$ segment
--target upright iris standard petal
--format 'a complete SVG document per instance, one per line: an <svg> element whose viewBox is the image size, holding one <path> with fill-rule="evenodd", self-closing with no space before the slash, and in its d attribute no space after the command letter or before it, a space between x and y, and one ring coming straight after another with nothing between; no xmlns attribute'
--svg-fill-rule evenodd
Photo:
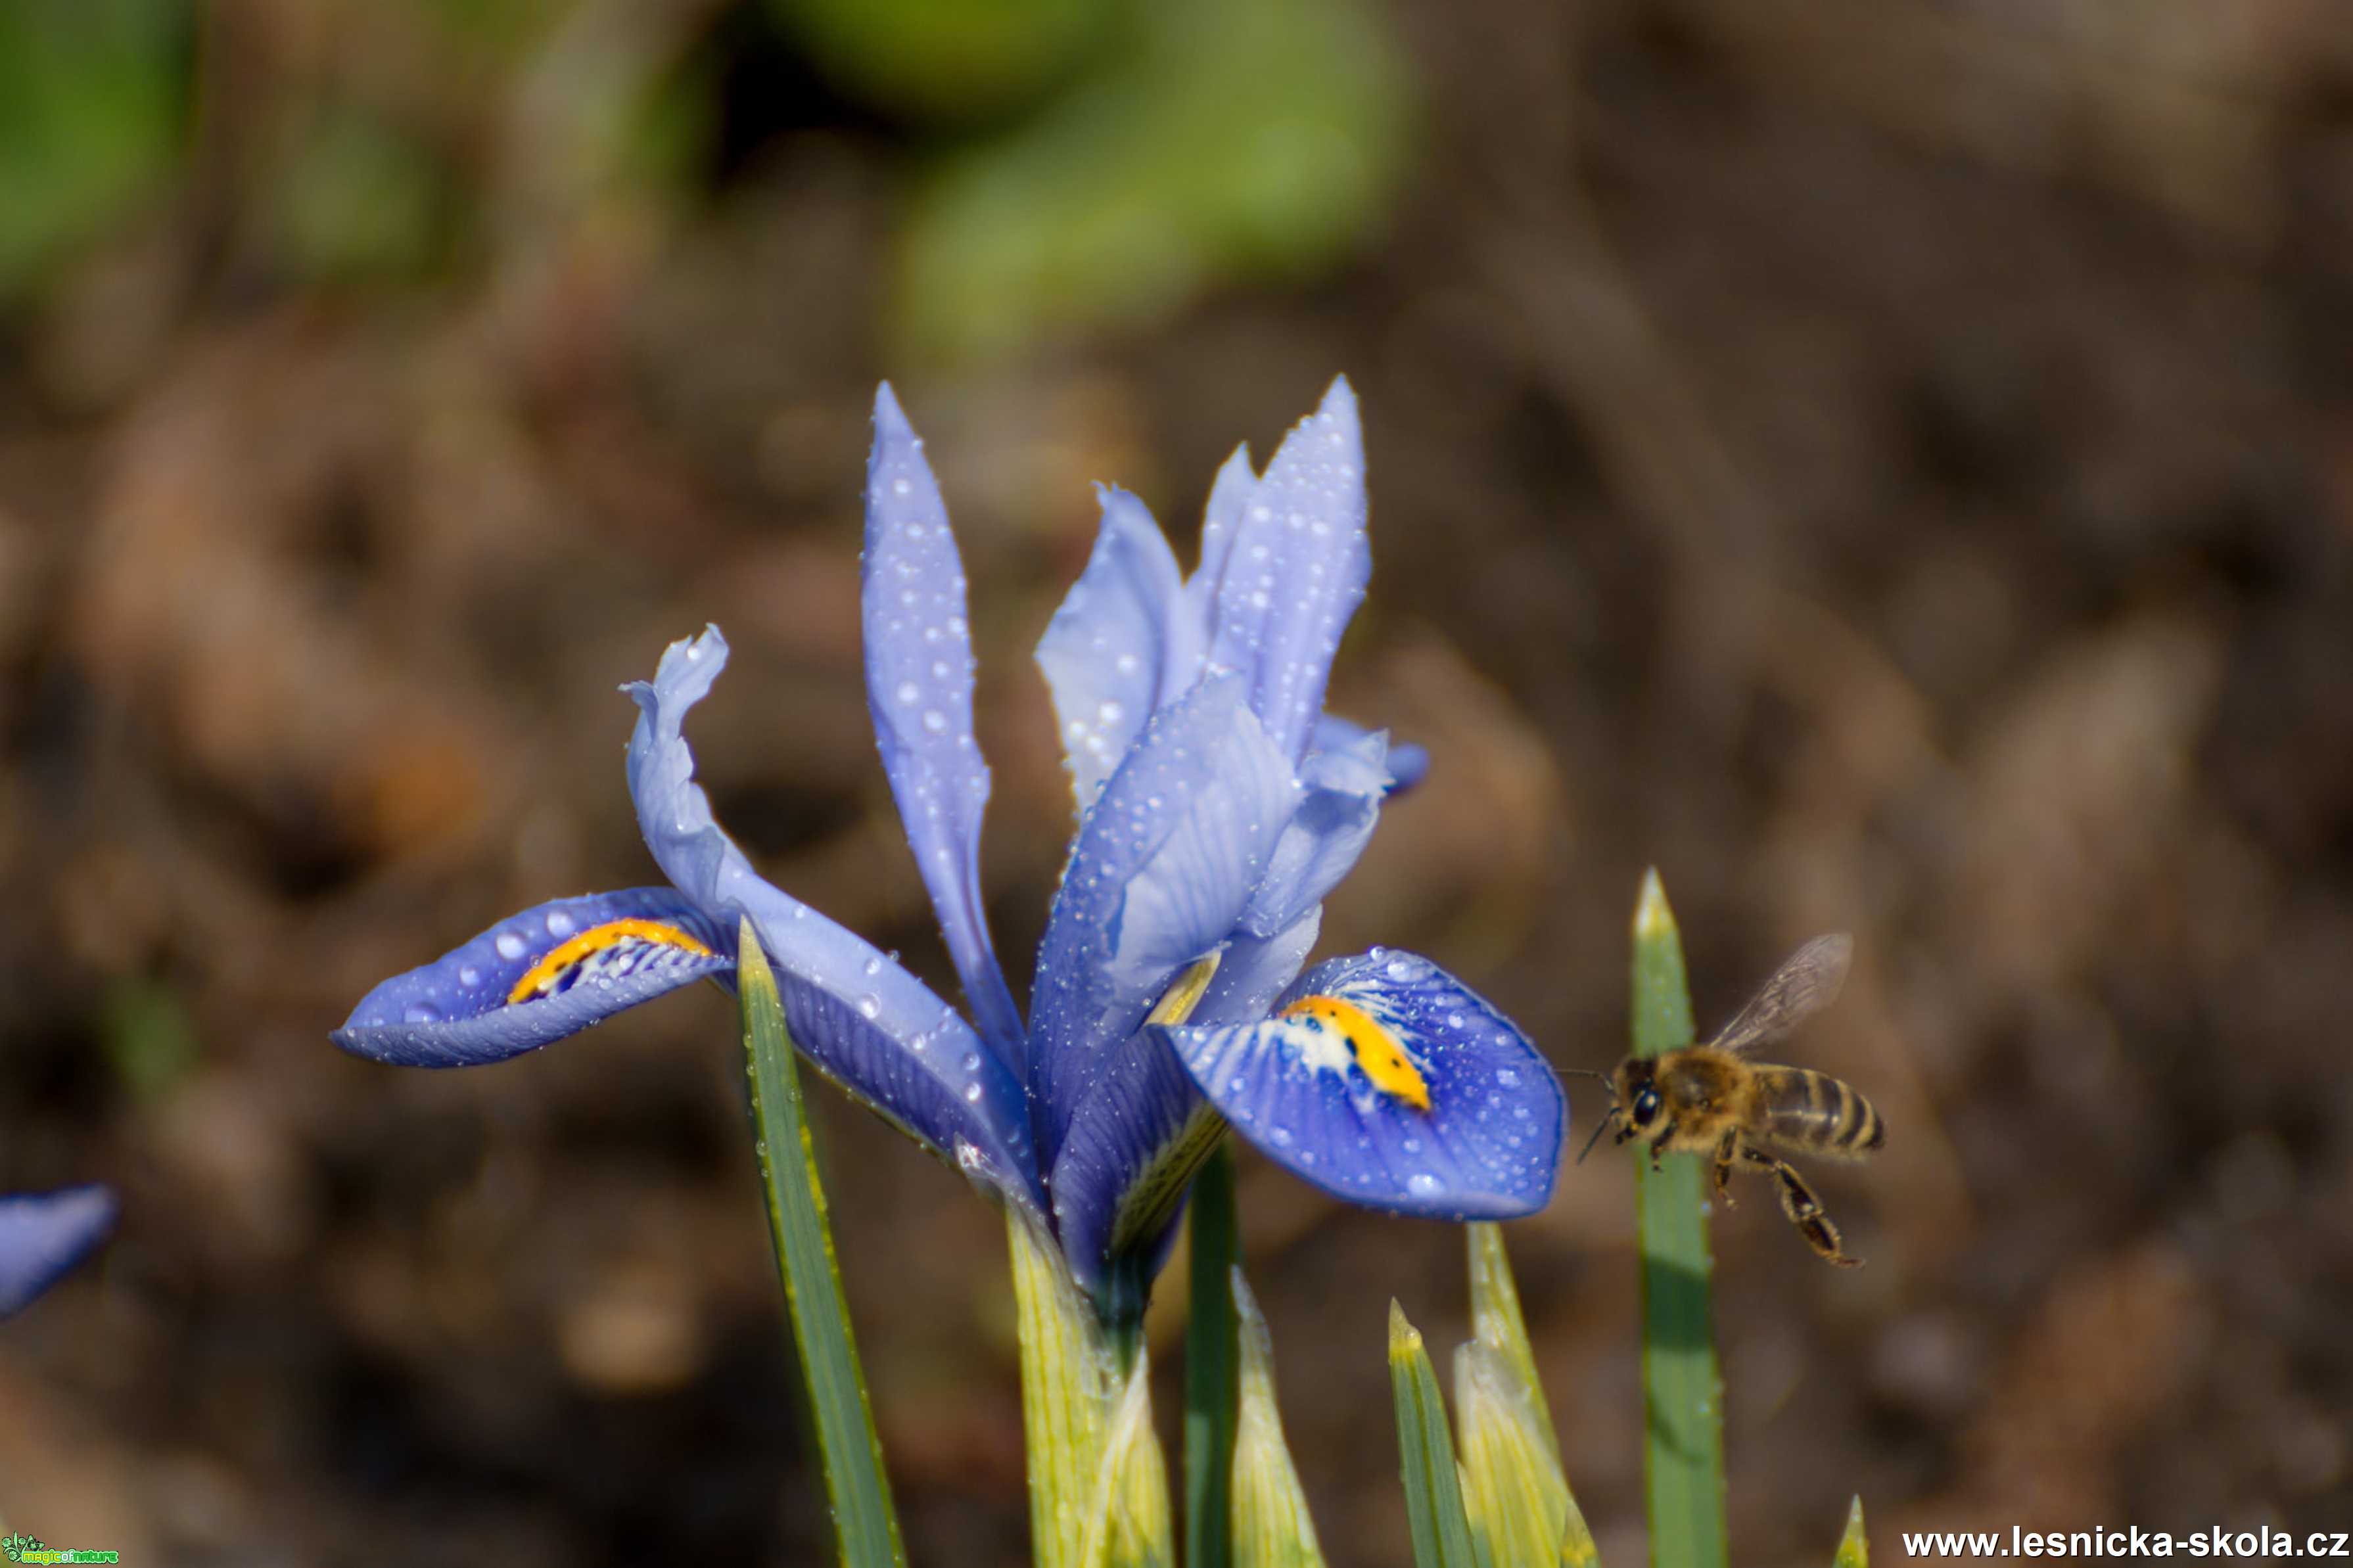
<svg viewBox="0 0 2353 1568"><path fill-rule="evenodd" d="M19 1312L65 1272L88 1255L112 1228L117 1205L109 1189L93 1184L44 1194L0 1196L0 1319Z"/></svg>
<svg viewBox="0 0 2353 1568"><path fill-rule="evenodd" d="M1332 658L1369 576L1363 452L1355 396L1344 379L1335 382L1318 412L1290 433L1264 475L1251 485L1229 544L1221 542L1215 579L1203 568L1215 607L1209 658L1211 668L1240 672L1250 689L1250 705L1282 753L1295 763L1303 755L1322 705Z"/></svg>
<svg viewBox="0 0 2353 1568"><path fill-rule="evenodd" d="M644 888L551 901L501 921L434 963L387 980L367 994L332 1039L347 1052L396 1065L442 1068L491 1063L542 1047L701 977L733 971L733 944L728 934L672 888Z"/></svg>
<svg viewBox="0 0 2353 1568"><path fill-rule="evenodd" d="M1259 483L1245 444L1231 453L1216 476L1205 508L1198 562L1186 590L1195 620L1207 630L1215 628L1218 615L1217 597L1235 542L1242 528L1247 510Z"/></svg>
<svg viewBox="0 0 2353 1568"><path fill-rule="evenodd" d="M1450 1219L1507 1217L1534 1212L1548 1199L1558 1163L1567 1105L1549 1066L1522 1033L1483 999L1425 958L1380 949L1318 965L1294 984L1276 1016L1257 1024L1149 1028L1170 1044L1197 1084L1235 1127L1273 1160L1335 1195L1371 1207Z"/></svg>
<svg viewBox="0 0 2353 1568"><path fill-rule="evenodd" d="M1086 816L1053 904L1040 952L1032 1006L1030 1058L1042 1129L1039 1154L1050 1166L1064 1131L1116 1047L1133 1036L1154 1002L1183 966L1220 946L1233 931L1299 799L1293 773L1248 710L1238 679L1210 680L1154 719Z"/></svg>
<svg viewBox="0 0 2353 1568"><path fill-rule="evenodd" d="M966 617L965 580L941 494L915 436L887 384L878 393L867 486L862 604L869 704L881 757L908 837L979 1031L1018 1077L1022 1071L1023 1028L989 937L979 879L977 849L991 777L975 737L973 717L974 663Z"/></svg>
<svg viewBox="0 0 2353 1568"><path fill-rule="evenodd" d="M681 729L686 712L705 695L728 657L724 640L712 629L666 649L654 681L626 688L642 710L628 750L628 777L644 837L662 868L705 918L732 930L739 916L749 916L773 962L795 1042L821 1071L916 1138L1033 1205L1040 1202L1020 1085L1008 1068L963 1018L892 959L762 879L714 821Z"/></svg>
<svg viewBox="0 0 2353 1568"><path fill-rule="evenodd" d="M1204 622L1185 596L1176 563L1165 537L1140 501L1123 490L1104 489L1101 528L1089 563L1060 605L1036 649L1036 660L1049 685L1080 812L1083 815L1155 711L1179 698L1198 678L1204 655Z"/></svg>

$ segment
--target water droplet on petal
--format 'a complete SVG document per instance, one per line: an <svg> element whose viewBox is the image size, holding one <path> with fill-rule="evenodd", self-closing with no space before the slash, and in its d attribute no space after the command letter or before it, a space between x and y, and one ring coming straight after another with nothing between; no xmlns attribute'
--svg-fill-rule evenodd
<svg viewBox="0 0 2353 1568"><path fill-rule="evenodd" d="M480 980L480 972L477 966L470 963L459 966L459 976L461 985L470 988L478 984Z"/></svg>
<svg viewBox="0 0 2353 1568"><path fill-rule="evenodd" d="M920 699L921 693L920 688L913 681L903 681L895 689L898 700L903 704L913 704Z"/></svg>
<svg viewBox="0 0 2353 1568"><path fill-rule="evenodd" d="M866 994L858 999L857 1005L859 1012L869 1020L878 1017L881 1008L880 999L872 994Z"/></svg>
<svg viewBox="0 0 2353 1568"><path fill-rule="evenodd" d="M510 960L521 959L528 952L528 945L521 936L512 931L501 931L495 939L494 946L501 957Z"/></svg>
<svg viewBox="0 0 2353 1568"><path fill-rule="evenodd" d="M405 1008L403 1021L408 1024L427 1024L439 1021L441 1016L439 1010L431 1005L422 1003L411 1003Z"/></svg>
<svg viewBox="0 0 2353 1568"><path fill-rule="evenodd" d="M913 488L911 481L903 477L893 481L892 488L895 495L904 496L910 494Z"/></svg>
<svg viewBox="0 0 2353 1568"><path fill-rule="evenodd" d="M945 716L940 710L927 710L923 716L923 722L925 729L934 733L944 733L947 728L947 721Z"/></svg>
<svg viewBox="0 0 2353 1568"><path fill-rule="evenodd" d="M1417 1196L1427 1198L1434 1196L1442 1190L1440 1183L1436 1176L1427 1173L1415 1173L1409 1177L1407 1184L1409 1192Z"/></svg>
<svg viewBox="0 0 2353 1568"><path fill-rule="evenodd" d="M964 1098L970 1103L977 1104L981 1100L983 1092L981 1086L976 1080L966 1084L963 1091Z"/></svg>

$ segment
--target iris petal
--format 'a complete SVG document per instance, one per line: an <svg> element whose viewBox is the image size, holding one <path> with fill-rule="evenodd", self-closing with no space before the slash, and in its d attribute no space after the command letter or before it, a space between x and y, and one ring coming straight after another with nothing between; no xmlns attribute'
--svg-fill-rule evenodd
<svg viewBox="0 0 2353 1568"><path fill-rule="evenodd" d="M364 997L344 1026L330 1037L351 1053L400 1066L452 1067L492 1063L543 1047L700 977L733 971L733 943L672 888L644 888L551 901L503 920L434 963L385 981Z"/></svg>
<svg viewBox="0 0 2353 1568"><path fill-rule="evenodd" d="M704 697L727 659L726 644L713 626L698 638L670 646L652 681L626 688L642 710L628 752L628 776L644 838L665 872L707 918L731 930L739 916L749 916L771 957L795 1043L821 1071L917 1139L1029 1203L1039 1199L1021 1088L1008 1067L963 1018L894 960L759 877L736 846L714 822L681 729L685 714Z"/></svg>
<svg viewBox="0 0 2353 1568"><path fill-rule="evenodd" d="M1077 1279L1090 1292L1100 1292L1124 1214L1134 1205L1153 1205L1162 1215L1154 1235L1126 1239L1129 1246L1154 1243L1174 1212L1179 1193L1150 1191L1149 1173L1159 1159L1178 1145L1195 1117L1209 1109L1182 1066L1163 1042L1141 1033L1127 1040L1081 1104L1050 1171L1054 1226Z"/></svg>
<svg viewBox="0 0 2353 1568"><path fill-rule="evenodd" d="M1318 411L1289 434L1263 477L1251 485L1229 537L1219 537L1214 555L1206 544L1201 579L1215 605L1209 659L1211 669L1240 672L1249 687L1250 705L1279 751L1294 763L1302 757L1321 709L1332 658L1370 574L1362 445L1354 393L1344 379L1335 381Z"/></svg>
<svg viewBox="0 0 2353 1568"><path fill-rule="evenodd" d="M1204 1093L1261 1151L1304 1179L1350 1202L1401 1213L1453 1219L1505 1217L1535 1212L1548 1199L1557 1167L1567 1104L1549 1066L1523 1034L1482 998L1425 958L1378 950L1318 965L1293 985L1279 1016L1256 1025L1147 1028L1169 1043Z"/></svg>
<svg viewBox="0 0 2353 1568"><path fill-rule="evenodd" d="M1391 777L1386 765L1387 732L1363 733L1345 748L1312 753L1301 768L1305 797L1277 844L1265 876L1244 915L1243 928L1253 936L1268 936L1288 928L1321 902L1356 864L1374 831Z"/></svg>
<svg viewBox="0 0 2353 1568"><path fill-rule="evenodd" d="M1428 772L1430 760L1428 749L1419 744L1390 742L1385 762L1391 777L1387 792L1392 797L1404 794L1419 784ZM1310 753L1340 752L1353 748L1369 732L1365 727L1326 711L1317 719L1310 740Z"/></svg>
<svg viewBox="0 0 2353 1568"><path fill-rule="evenodd" d="M116 1200L106 1187L90 1184L36 1194L19 1194L0 1198L0 1319L20 1311L96 1247L111 1230L116 1215Z"/></svg>
<svg viewBox="0 0 2353 1568"><path fill-rule="evenodd" d="M881 754L908 837L979 1031L1018 1074L1024 1031L991 942L979 882L978 850L991 777L974 734L974 662L966 617L965 580L941 494L917 438L887 384L878 391L868 475L862 602L869 704Z"/></svg>
<svg viewBox="0 0 2353 1568"><path fill-rule="evenodd" d="M1140 501L1123 490L1104 489L1101 529L1087 566L1060 605L1036 649L1036 660L1049 683L1079 809L1083 816L1155 710L1176 700L1198 679L1204 654L1204 619L1184 595L1176 563L1162 532Z"/></svg>
<svg viewBox="0 0 2353 1568"><path fill-rule="evenodd" d="M1225 951L1221 963L1189 1021L1200 1025L1260 1019L1299 973L1319 934L1321 906L1314 906L1290 926L1268 938L1238 935Z"/></svg>
<svg viewBox="0 0 2353 1568"><path fill-rule="evenodd" d="M1041 1119L1040 1153L1050 1165L1080 1102L1181 967L1223 944L1233 931L1300 796L1290 769L1245 706L1240 682L1229 679L1205 682L1176 706L1156 715L1085 817L1052 908L1040 952L1032 1009L1031 1060Z"/></svg>

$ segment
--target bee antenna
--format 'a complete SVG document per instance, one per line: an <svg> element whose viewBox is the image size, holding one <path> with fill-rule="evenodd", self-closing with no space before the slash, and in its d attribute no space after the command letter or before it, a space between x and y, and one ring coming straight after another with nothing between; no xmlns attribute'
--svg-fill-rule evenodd
<svg viewBox="0 0 2353 1568"><path fill-rule="evenodd" d="M1592 1135L1578 1155L1577 1163L1581 1164L1595 1145L1603 1131L1618 1119L1620 1113L1614 1100L1614 1081L1609 1075L1589 1069L1575 1068L1557 1069L1561 1076L1583 1076L1596 1079L1613 1091L1613 1102L1605 1114L1598 1120Z"/></svg>

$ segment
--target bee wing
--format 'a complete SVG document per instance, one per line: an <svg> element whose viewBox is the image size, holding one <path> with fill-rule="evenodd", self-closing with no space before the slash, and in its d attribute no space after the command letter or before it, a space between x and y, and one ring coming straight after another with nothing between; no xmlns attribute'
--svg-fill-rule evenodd
<svg viewBox="0 0 2353 1568"><path fill-rule="evenodd" d="M1741 1010L1709 1043L1719 1049L1736 1051L1780 1038L1833 1002L1842 987L1852 954L1852 938L1841 931L1814 938L1791 954Z"/></svg>

